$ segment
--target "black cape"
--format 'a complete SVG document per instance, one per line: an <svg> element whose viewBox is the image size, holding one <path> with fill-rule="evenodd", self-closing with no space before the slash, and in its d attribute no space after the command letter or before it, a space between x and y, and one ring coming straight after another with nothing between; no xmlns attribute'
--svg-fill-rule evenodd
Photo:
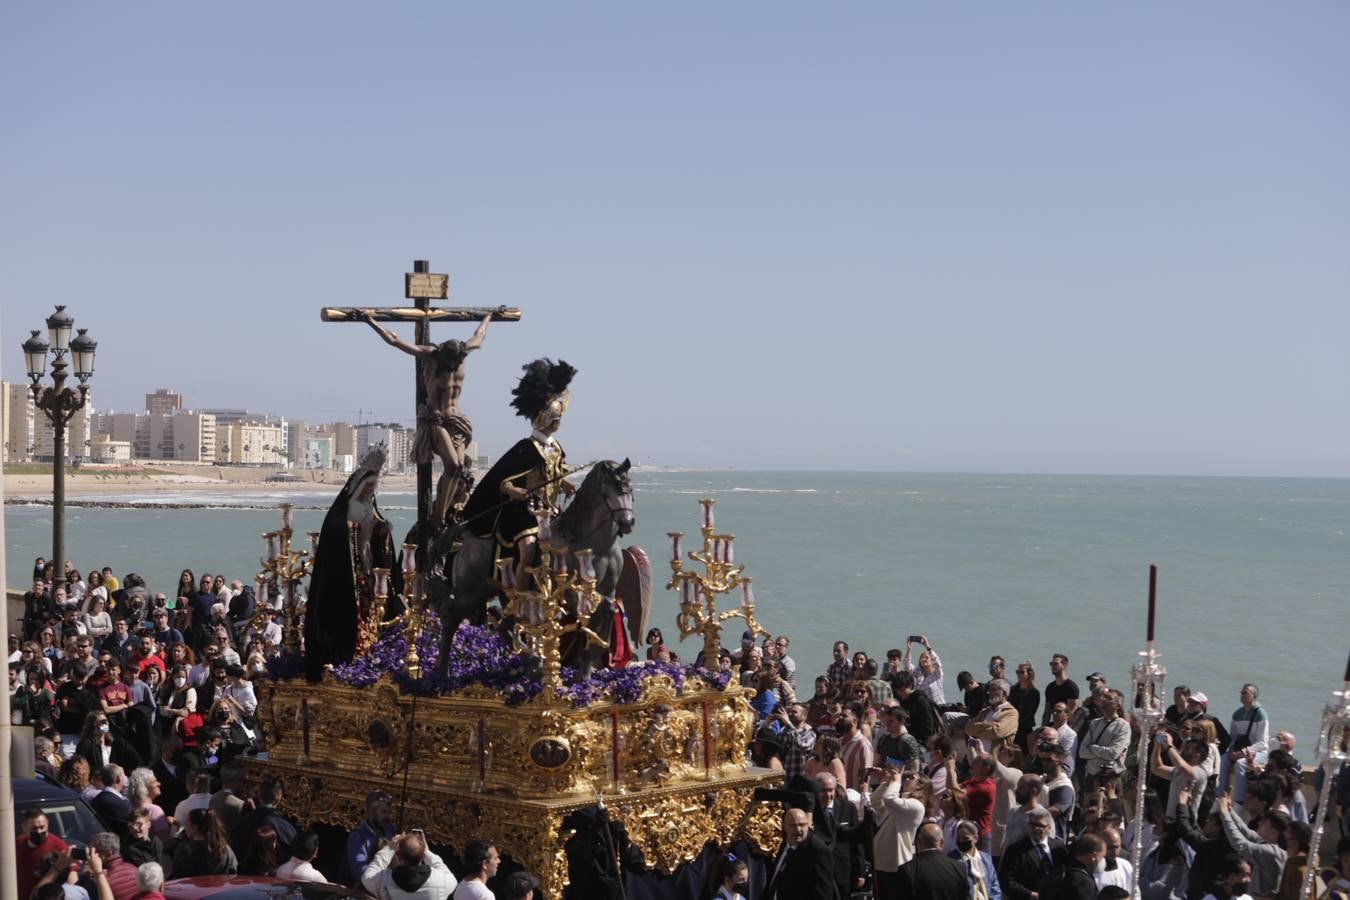
<svg viewBox="0 0 1350 900"><path fill-rule="evenodd" d="M306 676L312 681L320 680L325 665L349 662L355 654L359 613L356 582L348 530L348 507L355 486L349 484L342 489L324 518L312 571L304 621ZM380 511L376 501L372 500L377 521L371 535L372 567L387 567L391 570L389 588L391 595L398 590L399 569L396 563L390 527Z"/></svg>
<svg viewBox="0 0 1350 900"><path fill-rule="evenodd" d="M471 533L478 537L495 539L500 555L514 556L516 544L520 539L537 531L537 521L527 502L507 501L500 489L503 483L538 491L551 503L557 497L559 481L564 470L565 455L560 445L558 454L551 461L546 457L542 445L530 436L519 441L501 456L478 483L464 510L463 520Z"/></svg>

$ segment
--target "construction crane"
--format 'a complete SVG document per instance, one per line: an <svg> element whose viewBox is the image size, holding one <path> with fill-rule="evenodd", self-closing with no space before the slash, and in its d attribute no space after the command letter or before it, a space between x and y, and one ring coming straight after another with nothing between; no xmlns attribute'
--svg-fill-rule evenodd
<svg viewBox="0 0 1350 900"><path fill-rule="evenodd" d="M357 426L364 425L363 419L366 414L373 415L375 411L362 409L353 410L347 409L315 409L319 412L337 412L347 414L355 413L358 419Z"/></svg>

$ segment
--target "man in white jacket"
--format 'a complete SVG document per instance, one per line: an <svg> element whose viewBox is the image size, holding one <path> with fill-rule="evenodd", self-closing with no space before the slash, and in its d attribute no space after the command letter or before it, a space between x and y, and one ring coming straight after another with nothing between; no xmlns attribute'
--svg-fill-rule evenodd
<svg viewBox="0 0 1350 900"><path fill-rule="evenodd" d="M396 835L367 865L362 876L362 887L381 900L448 900L458 883L442 859L427 848L424 834L419 829L405 834Z"/></svg>

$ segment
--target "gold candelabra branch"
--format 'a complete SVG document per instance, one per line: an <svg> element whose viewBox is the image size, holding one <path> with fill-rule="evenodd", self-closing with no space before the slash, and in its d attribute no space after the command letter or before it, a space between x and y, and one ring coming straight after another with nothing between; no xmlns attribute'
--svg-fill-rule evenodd
<svg viewBox="0 0 1350 900"><path fill-rule="evenodd" d="M414 679L422 677L422 664L417 647L424 626L425 612L425 586L422 576L417 572L416 563L417 544L405 543L403 547L403 570L405 609L403 626L405 630L406 647L404 665L409 676Z"/></svg>
<svg viewBox="0 0 1350 900"><path fill-rule="evenodd" d="M390 569L383 567L374 567L372 571L372 586L373 600L368 614L362 622L358 635L356 652L358 656L366 653L378 641L387 603Z"/></svg>
<svg viewBox="0 0 1350 900"><path fill-rule="evenodd" d="M683 532L670 532L672 576L665 589L680 591L680 611L676 618L681 640L697 634L703 638L703 665L711 670L718 666L722 623L733 618L744 618L748 630L761 637L769 634L756 619L751 577L744 575L745 565L735 563L734 547L735 535L716 532L713 508L715 499L702 499L702 547L687 553L688 559L703 564L702 572L685 568L681 552ZM716 595L735 592L738 588L742 592L741 603L737 607L719 612L716 607Z"/></svg>
<svg viewBox="0 0 1350 900"><path fill-rule="evenodd" d="M279 503L282 520L282 528L261 534L265 547L265 556L260 559L261 568L254 580L257 586L256 609L251 626L260 633L264 626L268 608L275 606L273 598L278 599L285 618L283 633L283 645L294 652L300 649L299 607L300 585L312 572L319 536L319 532L308 532L309 549L292 550L294 503Z"/></svg>
<svg viewBox="0 0 1350 900"><path fill-rule="evenodd" d="M596 579L591 550L578 550L576 567L569 570L567 548L562 545L554 546L551 540L550 515L541 512L538 516L538 564L526 569L531 585L522 587L515 582L513 561L506 559L498 561L498 578L508 599L504 614L515 619L514 633L517 645L539 658L542 689L539 696L540 702L550 705L559 703L562 685L561 668L561 644L563 636L570 633L578 634L590 645L606 648L610 645L585 623L595 605ZM575 621L567 622L569 596L575 597Z"/></svg>

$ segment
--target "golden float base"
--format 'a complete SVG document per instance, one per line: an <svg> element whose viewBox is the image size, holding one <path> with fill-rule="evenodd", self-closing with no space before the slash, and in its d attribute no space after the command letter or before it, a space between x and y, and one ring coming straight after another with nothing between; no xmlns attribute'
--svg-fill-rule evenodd
<svg viewBox="0 0 1350 900"><path fill-rule="evenodd" d="M493 691L477 687L448 696L413 698L385 677L370 687L356 688L332 682L277 681L260 683L258 712L265 725L269 760L246 759L246 777L253 786L270 777L282 781L285 811L300 821L354 828L365 815L365 796L376 789L399 795L406 769L408 788L403 823L424 829L430 841L460 848L473 837L486 837L539 878L547 897L558 898L567 882L564 817L603 798L611 819L622 822L650 868L668 874L698 856L709 842L724 846L745 838L758 853L773 854L779 843L779 805L751 800L756 787L778 786L782 774L746 766L743 758L752 720L744 690L734 686L722 691L691 678L678 694L668 676L648 678L635 703L598 702L582 709L538 699L510 707Z"/></svg>

